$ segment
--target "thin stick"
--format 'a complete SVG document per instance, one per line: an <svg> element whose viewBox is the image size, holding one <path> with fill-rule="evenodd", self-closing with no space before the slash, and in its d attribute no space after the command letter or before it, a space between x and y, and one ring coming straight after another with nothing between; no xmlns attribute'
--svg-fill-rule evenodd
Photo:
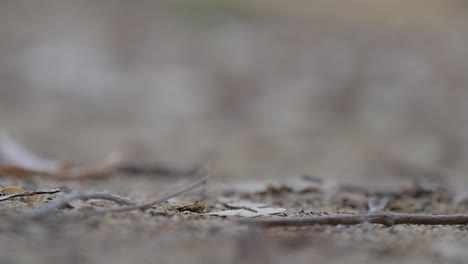
<svg viewBox="0 0 468 264"><path fill-rule="evenodd" d="M75 200L83 200L96 199L107 200L112 201L120 205L134 205L134 202L127 198L106 192L84 192L86 193L78 192L74 192L58 201L42 207L35 210L25 215L25 218L40 218L68 205L71 202Z"/></svg>
<svg viewBox="0 0 468 264"><path fill-rule="evenodd" d="M7 201L5 200L10 200L15 198L31 196L43 194L54 194L65 190L63 189L55 189L51 190L33 191L28 191L20 193L16 193L2 196L0 196L0 202Z"/></svg>
<svg viewBox="0 0 468 264"><path fill-rule="evenodd" d="M109 200L117 203L121 205L126 205L128 206L117 208L111 208L93 211L92 214L99 214L130 211L140 209L145 209L153 206L157 204L184 193L189 191L201 185L205 184L209 176L207 176L191 184L169 194L156 199L150 202L138 205L133 202L127 198L105 192L87 193L83 193L77 192L73 193L61 200L46 206L40 208L30 213L23 216L26 219L35 219L40 218L49 214L59 209L64 207L72 201L80 199L82 200L93 199L100 199Z"/></svg>
<svg viewBox="0 0 468 264"><path fill-rule="evenodd" d="M93 213L109 213L124 212L136 210L141 209L146 209L151 207L157 204L164 202L169 199L180 195L184 193L192 190L206 183L210 176L207 176L191 184L173 192L167 195L164 195L152 201L145 203L142 204L123 207L117 208L112 208L93 211Z"/></svg>
<svg viewBox="0 0 468 264"><path fill-rule="evenodd" d="M294 218L274 219L267 219L245 220L240 222L243 223L265 228L272 227L286 227L291 226L296 227L316 225L354 225L361 224L366 222L376 224L381 224L389 226L401 224L422 225L464 225L468 224L468 214L438 215L413 214L403 213L378 212L380 213L370 213L351 215L334 215L318 216Z"/></svg>

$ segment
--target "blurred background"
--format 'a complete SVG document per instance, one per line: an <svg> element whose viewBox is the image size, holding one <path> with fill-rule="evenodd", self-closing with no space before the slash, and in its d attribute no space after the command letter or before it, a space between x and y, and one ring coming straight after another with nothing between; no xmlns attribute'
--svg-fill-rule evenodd
<svg viewBox="0 0 468 264"><path fill-rule="evenodd" d="M468 44L468 2L459 0L396 0L304 1L251 0L83 1L46 0L42 1L0 1L0 127L37 153L45 157L87 162L97 160L120 146L132 146L136 159L176 166L209 165L217 176L230 181L292 177L306 173L314 176L378 184L391 183L403 178L446 173L447 169L468 175Z"/></svg>

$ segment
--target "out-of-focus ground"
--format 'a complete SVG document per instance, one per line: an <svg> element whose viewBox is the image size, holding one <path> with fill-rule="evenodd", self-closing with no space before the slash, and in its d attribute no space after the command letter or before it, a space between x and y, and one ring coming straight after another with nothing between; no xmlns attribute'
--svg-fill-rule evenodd
<svg viewBox="0 0 468 264"><path fill-rule="evenodd" d="M467 170L465 150L467 145L467 50L466 5L461 1L350 1L346 3L330 1L292 2L287 4L264 2L242 3L225 1L169 2L138 1L134 3L107 1L91 3L52 1L38 3L27 1L5 1L1 6L0 24L1 126L46 156L65 156L72 159L91 160L124 143L138 143L147 147L148 158L176 164L209 164L231 179L251 177L285 177L306 172L322 177L357 178L380 181L392 175L375 166L373 159L380 150L397 157L417 164L454 169L462 173Z"/></svg>
<svg viewBox="0 0 468 264"><path fill-rule="evenodd" d="M422 176L447 178L461 186L467 181L468 167L468 75L468 4L463 1L414 0L410 1L298 1L257 0L253 1L2 1L0 5L0 126L41 156L87 162L99 159L110 151L125 146L135 149L134 159L180 167L209 166L216 183L279 179L308 174L323 178L379 186L396 186L409 178ZM142 231L134 232L125 225L131 216L108 230L114 230L109 249L111 255L119 245L137 245L128 256L138 256L147 262L187 262L191 253L198 262L235 260L231 238L218 234L212 239L195 236L183 228L182 232L156 231L175 240L157 240L158 233L145 232L152 228L143 224ZM360 262L373 259L365 252L355 258L335 255L341 246L334 246L327 251L308 252L311 244L294 256L308 260L307 254L333 257L333 262ZM102 242L107 231L100 230L93 236L75 235L77 247ZM2 245L13 239L21 249L19 255L35 243L26 236L16 234L13 238L2 238ZM99 260L129 263L125 258L106 258L94 252L90 258L77 259L75 263ZM390 253L426 262L425 250L402 253L397 250ZM177 247L188 255L164 256L164 247ZM145 185L115 180L109 189ZM206 250L221 245L219 253L208 254ZM142 233L144 242L137 243ZM107 246L99 244L104 253ZM4 257L13 263L14 257Z"/></svg>

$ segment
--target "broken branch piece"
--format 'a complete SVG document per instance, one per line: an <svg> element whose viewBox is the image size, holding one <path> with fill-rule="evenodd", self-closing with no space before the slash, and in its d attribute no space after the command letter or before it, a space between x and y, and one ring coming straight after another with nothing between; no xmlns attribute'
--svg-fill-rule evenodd
<svg viewBox="0 0 468 264"><path fill-rule="evenodd" d="M317 216L293 218L277 219L261 219L241 221L241 223L249 224L254 226L263 227L297 227L317 225L354 225L361 224L366 222L374 224L381 224L389 226L401 224L422 225L464 225L468 224L468 214L438 215L413 214L403 213L379 212L377 213L368 213L352 215L348 214L338 215L333 215Z"/></svg>
<svg viewBox="0 0 468 264"><path fill-rule="evenodd" d="M31 197L42 194L54 194L63 191L63 189L52 189L54 190L50 190L32 191L27 191L15 193L7 194L9 195L0 196L0 202L13 199L15 198L24 197Z"/></svg>

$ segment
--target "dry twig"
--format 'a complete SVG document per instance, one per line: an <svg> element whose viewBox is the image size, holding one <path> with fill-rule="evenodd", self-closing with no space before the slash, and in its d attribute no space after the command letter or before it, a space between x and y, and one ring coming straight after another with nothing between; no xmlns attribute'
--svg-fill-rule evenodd
<svg viewBox="0 0 468 264"><path fill-rule="evenodd" d="M147 209L157 204L164 202L169 199L180 195L184 193L192 190L202 185L206 184L207 181L210 176L207 176L180 189L166 195L164 195L152 201L145 203L137 205L133 205L124 207L116 208L103 209L95 211L95 213L107 213L124 212L136 210L141 209Z"/></svg>
<svg viewBox="0 0 468 264"><path fill-rule="evenodd" d="M43 194L54 194L65 190L63 189L55 189L51 190L33 191L25 191L27 192L9 194L9 195L0 196L0 202L13 199L15 198L31 196Z"/></svg>
<svg viewBox="0 0 468 264"><path fill-rule="evenodd" d="M24 218L29 219L34 219L43 217L59 209L64 207L69 203L75 200L101 199L115 202L121 205L127 205L119 208L109 208L98 210L94 210L92 214L98 214L130 211L140 209L146 209L174 197L191 190L206 183L206 182L209 177L204 177L204 178L169 194L156 199L150 202L137 205L128 198L105 192L90 192L84 193L76 192L69 195L63 199L49 205L37 209L28 214L24 215Z"/></svg>
<svg viewBox="0 0 468 264"><path fill-rule="evenodd" d="M381 224L389 226L401 224L422 225L464 225L468 224L468 214L438 215L412 214L404 213L379 212L377 213L368 213L352 215L330 215L294 218L272 219L267 219L245 220L240 222L243 223L265 228L272 227L296 227L316 225L355 225L364 223Z"/></svg>
<svg viewBox="0 0 468 264"><path fill-rule="evenodd" d="M64 198L58 201L42 207L35 210L25 215L25 218L39 218L47 215L57 210L66 206L71 202L75 200L85 200L94 199L107 200L112 201L120 205L134 205L134 202L127 198L106 192L77 192L75 191L70 194Z"/></svg>

